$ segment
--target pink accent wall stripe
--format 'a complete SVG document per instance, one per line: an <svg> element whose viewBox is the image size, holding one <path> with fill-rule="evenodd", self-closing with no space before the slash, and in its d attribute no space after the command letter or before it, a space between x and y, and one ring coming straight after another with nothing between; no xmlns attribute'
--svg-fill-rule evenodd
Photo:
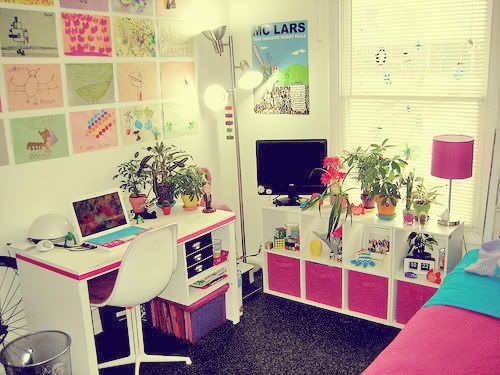
<svg viewBox="0 0 500 375"><path fill-rule="evenodd" d="M16 258L54 272L56 273L79 281L88 279L113 270L119 268L121 261L116 262L80 275L75 274L50 265L18 253L16 254ZM229 218L205 228L178 239L176 244L181 244L199 236L217 229L229 223L236 221L236 216L234 216Z"/></svg>

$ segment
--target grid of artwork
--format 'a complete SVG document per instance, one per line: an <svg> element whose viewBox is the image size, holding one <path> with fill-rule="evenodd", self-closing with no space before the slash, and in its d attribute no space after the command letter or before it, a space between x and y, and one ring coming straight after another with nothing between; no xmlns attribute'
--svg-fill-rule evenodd
<svg viewBox="0 0 500 375"><path fill-rule="evenodd" d="M58 0L0 0L0 59L2 71L0 75L0 166L11 163L20 164L127 145L198 133L197 98L193 37L186 32L184 17L188 16L193 0ZM9 160L8 147L12 147L13 160Z"/></svg>

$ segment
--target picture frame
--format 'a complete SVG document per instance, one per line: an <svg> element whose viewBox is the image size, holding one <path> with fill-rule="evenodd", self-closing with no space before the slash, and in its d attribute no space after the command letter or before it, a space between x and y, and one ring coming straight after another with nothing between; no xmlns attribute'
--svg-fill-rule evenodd
<svg viewBox="0 0 500 375"><path fill-rule="evenodd" d="M372 259L377 260L384 260L384 256L390 251L391 241L391 234L390 230L385 229L381 228L369 227L365 227L363 234L363 243L362 247L366 249L370 254Z"/></svg>

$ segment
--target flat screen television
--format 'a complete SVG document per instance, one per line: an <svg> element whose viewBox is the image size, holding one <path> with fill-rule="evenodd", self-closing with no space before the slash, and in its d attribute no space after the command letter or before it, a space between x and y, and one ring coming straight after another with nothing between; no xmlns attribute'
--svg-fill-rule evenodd
<svg viewBox="0 0 500 375"><path fill-rule="evenodd" d="M300 194L307 195L322 191L325 187L321 184L320 177L321 173L310 174L316 168L320 168L327 153L327 139L303 139L301 140L256 140L257 174L258 194L263 195L287 195L288 197L275 200L275 205L300 205L298 199Z"/></svg>

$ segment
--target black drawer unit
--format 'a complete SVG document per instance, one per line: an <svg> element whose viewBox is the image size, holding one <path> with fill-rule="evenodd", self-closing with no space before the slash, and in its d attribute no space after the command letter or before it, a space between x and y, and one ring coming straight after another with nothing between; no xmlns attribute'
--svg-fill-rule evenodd
<svg viewBox="0 0 500 375"><path fill-rule="evenodd" d="M210 257L206 258L200 262L197 263L187 268L188 275L188 279L198 274L199 273L204 271L212 267L213 267L213 257L211 253Z"/></svg>
<svg viewBox="0 0 500 375"><path fill-rule="evenodd" d="M200 250L196 252L194 252L186 256L186 260L188 268L197 263L213 255L213 251L212 244L209 244Z"/></svg>
<svg viewBox="0 0 500 375"><path fill-rule="evenodd" d="M201 236L193 240L187 241L185 244L186 257L193 253L199 251L207 246L212 244L212 238L211 233L207 233L207 234Z"/></svg>

